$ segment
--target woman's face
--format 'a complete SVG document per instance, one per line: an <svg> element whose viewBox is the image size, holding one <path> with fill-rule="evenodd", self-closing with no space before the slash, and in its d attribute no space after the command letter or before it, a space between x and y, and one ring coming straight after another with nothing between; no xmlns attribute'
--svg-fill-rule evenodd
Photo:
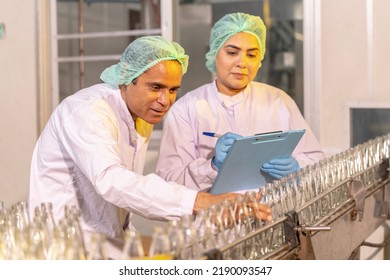
<svg viewBox="0 0 390 280"><path fill-rule="evenodd" d="M216 59L216 81L219 92L232 96L242 91L255 77L258 71L260 64L260 47L258 41L255 36L249 33L241 32L229 38L219 50Z"/></svg>

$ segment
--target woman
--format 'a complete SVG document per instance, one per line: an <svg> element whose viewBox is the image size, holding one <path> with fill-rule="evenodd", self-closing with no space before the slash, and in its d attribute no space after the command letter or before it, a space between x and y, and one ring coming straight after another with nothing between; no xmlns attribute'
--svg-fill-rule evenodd
<svg viewBox="0 0 390 280"><path fill-rule="evenodd" d="M212 27L210 39L210 49L206 56L206 66L215 76L215 80L211 83L202 86L186 94L173 105L165 120L156 172L167 180L176 182L197 190L208 190L211 186L233 141L241 135L250 135L273 131L284 131L305 128L306 132L290 158L274 159L261 166L262 170L275 178L279 178L293 172L306 165L316 162L324 157L323 153L319 144L295 103L286 93L281 90L266 84L253 81L257 74L265 54L266 28L260 17L242 13L232 13L224 16ZM218 139L201 135L205 130L224 135Z"/></svg>

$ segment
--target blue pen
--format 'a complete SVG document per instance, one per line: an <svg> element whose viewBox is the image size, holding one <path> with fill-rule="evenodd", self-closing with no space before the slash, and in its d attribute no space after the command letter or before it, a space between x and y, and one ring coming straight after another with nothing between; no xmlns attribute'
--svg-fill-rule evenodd
<svg viewBox="0 0 390 280"><path fill-rule="evenodd" d="M203 135L211 137L215 137L218 138L222 136L223 135L211 132L203 132Z"/></svg>

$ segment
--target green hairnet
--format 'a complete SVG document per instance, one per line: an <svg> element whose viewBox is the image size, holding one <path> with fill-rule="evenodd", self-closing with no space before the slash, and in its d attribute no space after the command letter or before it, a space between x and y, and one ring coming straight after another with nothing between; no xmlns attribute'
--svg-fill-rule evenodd
<svg viewBox="0 0 390 280"><path fill-rule="evenodd" d="M162 61L172 60L176 60L182 65L182 74L185 74L187 70L189 57L186 55L184 50L178 43L170 41L160 36L145 36L137 39L130 43L122 55L118 63L107 68L102 72L100 77L104 82L114 86L127 85L142 74L147 70Z"/></svg>
<svg viewBox="0 0 390 280"><path fill-rule="evenodd" d="M219 50L224 43L232 36L240 32L244 32L252 34L256 37L259 43L260 49L260 61L262 61L264 57L266 46L266 28L262 20L259 16L254 16L249 14L241 13L232 13L224 16L219 20L215 23L211 31L210 40L210 48L206 56L206 66L212 73L216 73L215 63L216 57Z"/></svg>

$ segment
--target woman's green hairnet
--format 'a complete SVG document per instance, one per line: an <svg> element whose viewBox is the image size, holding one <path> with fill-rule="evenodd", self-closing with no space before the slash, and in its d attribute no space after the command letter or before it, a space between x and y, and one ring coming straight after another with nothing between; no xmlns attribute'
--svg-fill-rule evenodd
<svg viewBox="0 0 390 280"><path fill-rule="evenodd" d="M114 86L127 85L142 74L147 70L162 61L172 60L176 60L182 65L182 74L184 75L187 70L189 57L185 53L184 49L177 43L166 39L161 36L145 36L137 39L130 43L122 55L118 63L107 68L102 72L100 77L104 82Z"/></svg>
<svg viewBox="0 0 390 280"><path fill-rule="evenodd" d="M210 48L206 56L206 66L212 73L216 72L215 62L217 54L222 45L232 36L240 32L246 32L254 35L257 39L259 43L260 49L260 61L263 60L266 48L266 29L265 25L260 17L244 13L240 13L239 12L225 15L219 20L215 23L211 31L210 40Z"/></svg>

